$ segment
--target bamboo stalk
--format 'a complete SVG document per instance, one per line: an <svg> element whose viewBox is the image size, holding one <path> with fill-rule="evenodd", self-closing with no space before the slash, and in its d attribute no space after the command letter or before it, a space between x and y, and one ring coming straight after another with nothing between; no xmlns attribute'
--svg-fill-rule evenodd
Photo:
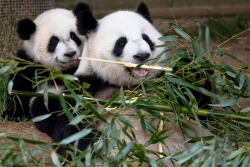
<svg viewBox="0 0 250 167"><path fill-rule="evenodd" d="M158 149L159 153L161 153L159 156L161 158L163 158L163 154L162 153L163 153L163 149L162 144L160 141L158 144ZM159 125L158 132L161 132L163 129L163 121L161 118ZM163 116L165 114L163 112L159 112L161 113L159 114Z"/></svg>
<svg viewBox="0 0 250 167"><path fill-rule="evenodd" d="M127 67L135 67L139 66L139 68L152 69L156 70L169 71L173 71L173 69L169 67L163 67L156 65L144 65L136 64L125 62L117 61L102 59L95 58L85 57L81 57L78 59L83 59L87 60L96 61L110 63L119 64L123 65Z"/></svg>

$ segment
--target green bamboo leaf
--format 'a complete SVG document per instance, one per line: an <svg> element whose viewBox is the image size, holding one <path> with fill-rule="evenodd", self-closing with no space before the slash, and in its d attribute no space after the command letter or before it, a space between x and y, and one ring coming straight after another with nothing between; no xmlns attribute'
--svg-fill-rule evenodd
<svg viewBox="0 0 250 167"><path fill-rule="evenodd" d="M115 158L116 161L120 161L122 159L129 153L131 149L134 144L134 141L130 141L132 142L128 143L126 147L124 148L123 149Z"/></svg>
<svg viewBox="0 0 250 167"><path fill-rule="evenodd" d="M130 127L132 128L133 126L130 121L123 116L119 116L115 118L117 119L125 125L125 126Z"/></svg>
<svg viewBox="0 0 250 167"><path fill-rule="evenodd" d="M242 89L243 85L244 86L247 79L247 77L246 76L241 74L240 76L239 85L239 89Z"/></svg>
<svg viewBox="0 0 250 167"><path fill-rule="evenodd" d="M193 109L194 109L196 110L191 110L192 113L194 117L198 127L201 132L202 130L202 126L200 121L196 113L197 112L194 112L199 110L197 109L199 109L197 101L195 97L191 91L186 87L185 86L185 90L191 102L191 105Z"/></svg>
<svg viewBox="0 0 250 167"><path fill-rule="evenodd" d="M164 140L170 136L166 135L166 134L168 131L168 129L165 130L163 130L159 132L155 131L157 132L153 133L148 141L149 146L150 145L155 144L160 142L164 142Z"/></svg>
<svg viewBox="0 0 250 167"><path fill-rule="evenodd" d="M155 160L150 160L150 166L153 167L159 167L159 166Z"/></svg>
<svg viewBox="0 0 250 167"><path fill-rule="evenodd" d="M139 117L142 130L142 131L145 137L146 135L146 126L144 116L141 111L137 106L135 109L138 117Z"/></svg>
<svg viewBox="0 0 250 167"><path fill-rule="evenodd" d="M211 165L212 163L213 156L211 156L206 159L208 160L205 160L205 161L201 167L209 167L213 165Z"/></svg>
<svg viewBox="0 0 250 167"><path fill-rule="evenodd" d="M2 133L1 131L0 136L1 137L7 136L6 135L6 133Z"/></svg>
<svg viewBox="0 0 250 167"><path fill-rule="evenodd" d="M185 131L190 137L195 137L195 133L194 132L187 124L183 123L182 122L182 127Z"/></svg>
<svg viewBox="0 0 250 167"><path fill-rule="evenodd" d="M92 130L90 129L84 129L80 131L64 139L59 143L62 144L69 144L73 142L83 138L89 134L90 134Z"/></svg>
<svg viewBox="0 0 250 167"><path fill-rule="evenodd" d="M200 142L196 142L191 148L190 151L193 153L198 153L200 149L201 150L202 150L204 146L204 144Z"/></svg>
<svg viewBox="0 0 250 167"><path fill-rule="evenodd" d="M85 117L84 115L78 115L76 116L70 121L69 125L76 125L80 123Z"/></svg>
<svg viewBox="0 0 250 167"><path fill-rule="evenodd" d="M32 119L32 122L37 122L42 121L48 118L53 114L51 112L50 114L46 114L39 116L36 117Z"/></svg>
<svg viewBox="0 0 250 167"><path fill-rule="evenodd" d="M58 167L62 167L61 163L56 153L54 152L56 151L52 151L51 156L52 161L55 166Z"/></svg>
<svg viewBox="0 0 250 167"><path fill-rule="evenodd" d="M186 98L183 93L180 89L180 88L173 85L172 87L177 96L185 107L186 107L188 111L191 111L191 109L189 105L189 102Z"/></svg>
<svg viewBox="0 0 250 167"><path fill-rule="evenodd" d="M70 81L78 80L77 79L75 76L67 74L63 74L62 77L67 80Z"/></svg>
<svg viewBox="0 0 250 167"><path fill-rule="evenodd" d="M161 100L164 101L168 101L166 98L166 94L165 96L164 92L160 91L159 90L157 86L157 85L150 83L152 82L147 81L143 82L149 87L153 89L155 91L156 91L158 98L159 96Z"/></svg>
<svg viewBox="0 0 250 167"><path fill-rule="evenodd" d="M245 113L250 112L250 107L247 107L241 110L240 109L240 113Z"/></svg>
<svg viewBox="0 0 250 167"><path fill-rule="evenodd" d="M203 49L202 42L198 39L192 39L192 41L191 41L194 52L194 54L196 58L204 56L203 55Z"/></svg>
<svg viewBox="0 0 250 167"><path fill-rule="evenodd" d="M237 103L237 100L235 99L231 99L227 100L222 100L220 103L216 104L209 104L210 106L219 107L226 107L231 106Z"/></svg>
<svg viewBox="0 0 250 167"><path fill-rule="evenodd" d="M199 92L203 93L203 94L208 96L211 97L212 97L220 101L224 101L222 100L224 99L217 94L211 92L202 87L199 87L200 92L199 90Z"/></svg>
<svg viewBox="0 0 250 167"><path fill-rule="evenodd" d="M232 166L236 166L236 167L240 166L241 162L241 156L242 158L241 154L242 155L241 153L240 155L235 157L232 163Z"/></svg>
<svg viewBox="0 0 250 167"><path fill-rule="evenodd" d="M192 40L191 36L190 36L180 28L176 26L172 27L174 28L175 32L181 36L181 37L190 42L191 42L191 38Z"/></svg>
<svg viewBox="0 0 250 167"><path fill-rule="evenodd" d="M190 167L200 167L201 163L200 165L200 159L198 157L197 159L193 159L192 162L193 163L188 166Z"/></svg>
<svg viewBox="0 0 250 167"><path fill-rule="evenodd" d="M46 82L42 85L44 86L44 90L43 94L44 104L47 110L49 110L48 107L48 100L49 102L48 95L48 82Z"/></svg>
<svg viewBox="0 0 250 167"><path fill-rule="evenodd" d="M199 26L198 33L199 34L198 37L200 38L198 38L201 42L203 39L203 32L202 27L200 23L201 22L197 22L198 28Z"/></svg>
<svg viewBox="0 0 250 167"><path fill-rule="evenodd" d="M208 54L211 50L210 43L210 31L208 26L206 26L205 31L205 41L206 51Z"/></svg>
<svg viewBox="0 0 250 167"><path fill-rule="evenodd" d="M176 0L168 0L168 5L170 8L174 8L173 7L175 4Z"/></svg>
<svg viewBox="0 0 250 167"><path fill-rule="evenodd" d="M65 100L63 96L59 96L59 99L61 106L62 107L65 114L70 121L74 118L73 114L69 111L69 109L66 104Z"/></svg>
<svg viewBox="0 0 250 167"><path fill-rule="evenodd" d="M11 94L12 93L13 83L14 85L13 80L10 80L8 83L8 89L7 87L8 94Z"/></svg>
<svg viewBox="0 0 250 167"><path fill-rule="evenodd" d="M226 70L226 74L231 77L233 78L237 78L235 77L237 76L235 72L227 71Z"/></svg>
<svg viewBox="0 0 250 167"><path fill-rule="evenodd" d="M199 87L195 86L195 85L188 82L182 79L174 78L170 77L166 78L171 82L176 83L174 84L182 85L182 86L190 88L199 92L200 92L199 89Z"/></svg>
<svg viewBox="0 0 250 167"><path fill-rule="evenodd" d="M90 110L91 113L95 115L95 117L104 122L107 122L106 119L103 118L99 113L93 106L90 102L88 102L84 105Z"/></svg>
<svg viewBox="0 0 250 167"><path fill-rule="evenodd" d="M185 94L187 94L190 100L192 108L195 108L193 109L198 110L198 104L196 98L190 90L191 89L189 89L186 87L184 87L185 91Z"/></svg>
<svg viewBox="0 0 250 167"><path fill-rule="evenodd" d="M180 165L190 160L191 158L192 160L192 156L193 158L196 154L197 153L192 153L194 154L190 154L189 156L186 156L180 159L176 164L176 165Z"/></svg>
<svg viewBox="0 0 250 167"><path fill-rule="evenodd" d="M121 91L119 91L111 97L105 105L104 108L105 106L105 108L110 106L111 104L119 99L121 95Z"/></svg>
<svg viewBox="0 0 250 167"><path fill-rule="evenodd" d="M164 47L168 48L172 48L177 46L177 44L173 42L168 42L162 45L154 46L157 47L162 47L160 48ZM163 51L165 52L165 57L169 58L169 51L167 50ZM158 60L157 58L157 61L152 62L152 64L156 63Z"/></svg>
<svg viewBox="0 0 250 167"><path fill-rule="evenodd" d="M15 141L20 141L21 140L25 142L26 143L32 144L35 145L43 145L47 143L41 141L29 139L21 138L23 137L11 136L7 136L7 138L12 140Z"/></svg>
<svg viewBox="0 0 250 167"><path fill-rule="evenodd" d="M124 107L126 106L126 101L123 88L121 85L120 92L120 96L121 102Z"/></svg>
<svg viewBox="0 0 250 167"><path fill-rule="evenodd" d="M238 150L231 152L232 153L228 156L227 157L228 160L234 159L236 157L240 155L244 152L244 148L240 147L242 148L239 148Z"/></svg>
<svg viewBox="0 0 250 167"><path fill-rule="evenodd" d="M11 68L11 66L9 65L7 65L0 68L0 75L5 74L7 73L5 72L8 72Z"/></svg>
<svg viewBox="0 0 250 167"><path fill-rule="evenodd" d="M233 55L221 50L215 50L215 55L220 56L226 56L232 59L233 60L234 60L240 63L243 63L241 60L234 56Z"/></svg>
<svg viewBox="0 0 250 167"><path fill-rule="evenodd" d="M242 165L242 167L249 167L250 161L250 155L249 154L245 157L244 157Z"/></svg>
<svg viewBox="0 0 250 167"><path fill-rule="evenodd" d="M162 42L167 42L176 41L177 40L177 36L175 35L170 35L168 36L164 36L159 38L159 40L164 41Z"/></svg>

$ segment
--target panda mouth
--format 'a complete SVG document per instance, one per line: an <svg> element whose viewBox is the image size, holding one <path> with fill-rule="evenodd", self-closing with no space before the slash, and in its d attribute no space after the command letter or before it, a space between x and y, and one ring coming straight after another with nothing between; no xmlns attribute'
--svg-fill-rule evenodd
<svg viewBox="0 0 250 167"><path fill-rule="evenodd" d="M130 68L128 67L126 68L133 77L146 78L148 74L148 70L144 68Z"/></svg>
<svg viewBox="0 0 250 167"><path fill-rule="evenodd" d="M73 63L79 61L78 59L71 59L73 60L65 61L60 61L61 64L68 64Z"/></svg>

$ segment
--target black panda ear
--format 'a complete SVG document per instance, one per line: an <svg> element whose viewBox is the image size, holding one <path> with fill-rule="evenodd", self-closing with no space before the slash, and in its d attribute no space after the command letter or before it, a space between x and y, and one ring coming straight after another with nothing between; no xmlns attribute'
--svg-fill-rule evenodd
<svg viewBox="0 0 250 167"><path fill-rule="evenodd" d="M87 10L91 10L88 4L87 4L83 2L82 3L78 3L74 10L73 9L73 13L76 17L77 15L80 11Z"/></svg>
<svg viewBox="0 0 250 167"><path fill-rule="evenodd" d="M31 20L27 18L25 19L21 19L23 20L18 21L17 28L17 32L19 36L22 40L29 40L31 36L36 30L36 24Z"/></svg>
<svg viewBox="0 0 250 167"><path fill-rule="evenodd" d="M82 35L86 35L92 31L96 31L96 30L98 26L98 22L94 17L91 10L89 9L91 8L84 8L84 10L82 10L78 11L77 16L77 28L80 34Z"/></svg>
<svg viewBox="0 0 250 167"><path fill-rule="evenodd" d="M152 23L152 21L150 17L150 13L148 8L147 5L143 2L141 2L138 7L137 9L137 13L141 15L147 20L151 23Z"/></svg>

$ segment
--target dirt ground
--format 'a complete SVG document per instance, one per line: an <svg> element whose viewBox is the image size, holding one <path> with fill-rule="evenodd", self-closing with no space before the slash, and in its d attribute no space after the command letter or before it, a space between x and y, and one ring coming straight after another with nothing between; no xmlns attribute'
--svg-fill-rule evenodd
<svg viewBox="0 0 250 167"><path fill-rule="evenodd" d="M39 132L31 121L16 122L12 122L5 121L1 122L0 123L0 133L5 133L6 136L17 136L30 139L33 139L46 142L50 142L51 140L46 134ZM1 136L0 138L0 144L1 142Z"/></svg>
<svg viewBox="0 0 250 167"><path fill-rule="evenodd" d="M51 142L51 140L47 135L40 132L36 130L36 129L31 121L23 122L12 122L2 121L4 122L0 122L0 133L4 133L8 136L20 136L26 138L32 139L35 136L36 139L47 142ZM228 52L240 59L250 68L250 32L244 36L249 38L247 38L237 41L230 42L224 45L223 46L228 49ZM234 67L238 67L242 66L242 65L236 62L231 61L230 59L226 57L221 57L223 58L218 59L218 61L225 62ZM246 106L250 106L250 98L242 101L242 105ZM249 69L246 73L247 76L250 77L250 74ZM0 145L1 143L1 136L0 138Z"/></svg>

